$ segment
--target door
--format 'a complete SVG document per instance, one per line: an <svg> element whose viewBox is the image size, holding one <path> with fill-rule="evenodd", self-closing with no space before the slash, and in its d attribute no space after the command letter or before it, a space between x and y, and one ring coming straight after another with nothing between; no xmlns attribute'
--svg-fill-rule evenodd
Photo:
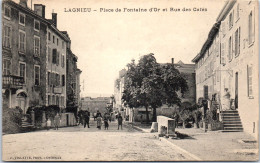
<svg viewBox="0 0 260 163"><path fill-rule="evenodd" d="M238 109L238 72L236 72L235 77L235 109Z"/></svg>
<svg viewBox="0 0 260 163"><path fill-rule="evenodd" d="M23 110L23 114L26 114L26 95L23 93L19 93L21 94L18 94L16 99L17 101L18 106Z"/></svg>

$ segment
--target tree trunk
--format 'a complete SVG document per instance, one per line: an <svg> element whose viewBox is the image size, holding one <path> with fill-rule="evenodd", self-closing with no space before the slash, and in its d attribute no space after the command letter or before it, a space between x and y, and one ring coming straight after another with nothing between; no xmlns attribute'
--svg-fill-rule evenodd
<svg viewBox="0 0 260 163"><path fill-rule="evenodd" d="M148 106L144 107L146 108L146 121L148 125L149 122L149 117Z"/></svg>
<svg viewBox="0 0 260 163"><path fill-rule="evenodd" d="M153 116L152 121L155 122L157 121L156 108L153 108Z"/></svg>

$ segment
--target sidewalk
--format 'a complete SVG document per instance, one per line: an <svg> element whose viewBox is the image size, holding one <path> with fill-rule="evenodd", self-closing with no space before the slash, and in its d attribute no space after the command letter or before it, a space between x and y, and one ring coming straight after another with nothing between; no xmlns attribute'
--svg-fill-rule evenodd
<svg viewBox="0 0 260 163"><path fill-rule="evenodd" d="M255 161L259 160L258 148L258 144L254 142L255 139L250 135L244 132L230 132L210 131L206 132L200 129L188 128L184 129L180 128L176 128L177 132L188 135L189 137L183 139L161 138L177 148L177 147L182 149L187 153L188 153L196 158L200 159L204 161ZM151 130L147 126L143 127L141 125L137 126L138 125L134 126L144 132L148 132ZM251 140L247 143L243 142L243 140ZM152 133L156 135L158 133Z"/></svg>

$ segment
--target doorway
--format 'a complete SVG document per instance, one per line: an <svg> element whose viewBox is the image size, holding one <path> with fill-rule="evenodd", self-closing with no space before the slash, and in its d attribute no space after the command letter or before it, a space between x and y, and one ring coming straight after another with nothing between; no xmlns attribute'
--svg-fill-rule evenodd
<svg viewBox="0 0 260 163"><path fill-rule="evenodd" d="M24 93L22 92L18 94L16 98L17 102L17 105L23 110L23 114L26 114L26 101L27 95Z"/></svg>
<svg viewBox="0 0 260 163"><path fill-rule="evenodd" d="M236 72L235 75L235 109L238 109L238 72Z"/></svg>

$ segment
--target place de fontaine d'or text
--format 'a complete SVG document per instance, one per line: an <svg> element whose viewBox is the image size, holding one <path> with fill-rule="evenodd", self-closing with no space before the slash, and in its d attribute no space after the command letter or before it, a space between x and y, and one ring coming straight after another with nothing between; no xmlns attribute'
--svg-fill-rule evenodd
<svg viewBox="0 0 260 163"><path fill-rule="evenodd" d="M158 8L154 7L156 8L113 8L101 8L97 9L87 8L64 8L64 12L74 12L72 13L81 12L192 12L190 11L199 12L206 12L207 10L207 8L202 7L185 8L186 7L180 8L175 8L171 7L167 8Z"/></svg>

